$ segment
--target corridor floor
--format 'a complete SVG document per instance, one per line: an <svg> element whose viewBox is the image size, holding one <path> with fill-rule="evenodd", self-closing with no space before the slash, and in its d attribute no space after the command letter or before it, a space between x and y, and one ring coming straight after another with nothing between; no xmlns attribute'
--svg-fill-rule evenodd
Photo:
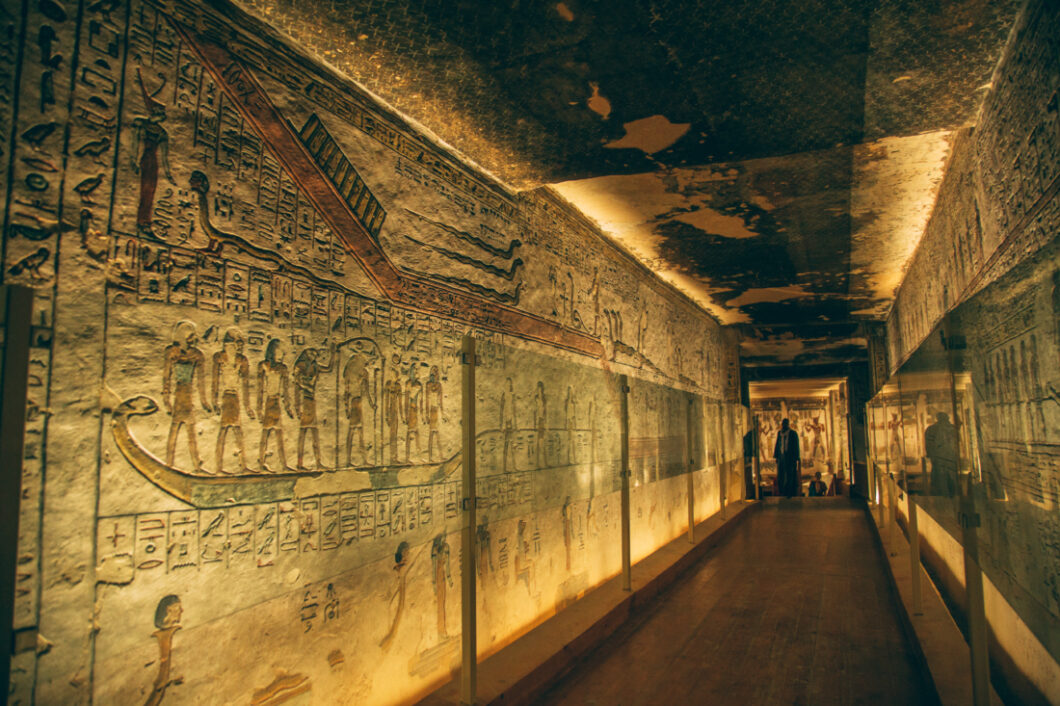
<svg viewBox="0 0 1060 706"><path fill-rule="evenodd" d="M804 500L768 505L742 522L724 542L688 571L677 583L615 634L609 641L543 697L541 703L609 706L701 704L932 704L900 627L889 592L885 571L864 512L844 499Z"/></svg>

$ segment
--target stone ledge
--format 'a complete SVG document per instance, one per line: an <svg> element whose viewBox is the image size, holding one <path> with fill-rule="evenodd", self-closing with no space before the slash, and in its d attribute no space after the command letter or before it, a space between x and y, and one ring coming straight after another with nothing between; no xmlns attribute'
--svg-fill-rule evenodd
<svg viewBox="0 0 1060 706"><path fill-rule="evenodd" d="M732 531L735 526L760 505L753 501L744 501L727 506L724 519L719 512L696 525L697 542L692 546L684 533L634 565L631 571L632 591L622 591L620 575L610 579L479 664L477 703L511 706L531 703L566 674L621 626L638 608L647 604ZM458 671L453 679L419 702L423 706L450 706L460 704Z"/></svg>
<svg viewBox="0 0 1060 706"><path fill-rule="evenodd" d="M934 686L939 703L945 706L963 706L973 703L970 653L968 644L923 565L918 567L922 584L922 612L914 615L912 604L912 572L909 543L901 524L892 533L887 524L890 520L888 508L884 508L884 522L879 524L875 511L865 504L866 515L888 569L887 575L894 593L896 609L927 682ZM991 685L990 704L1000 706L1004 704Z"/></svg>

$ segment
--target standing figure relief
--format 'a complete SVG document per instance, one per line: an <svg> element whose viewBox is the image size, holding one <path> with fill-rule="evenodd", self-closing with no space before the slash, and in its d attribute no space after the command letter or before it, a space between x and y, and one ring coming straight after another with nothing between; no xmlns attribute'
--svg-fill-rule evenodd
<svg viewBox="0 0 1060 706"><path fill-rule="evenodd" d="M239 474L248 470L241 416L241 410L245 408L248 416L254 420L255 414L250 401L249 362L244 353L244 336L238 328L230 327L224 335L223 348L213 355L211 398L214 409L220 413L220 419L215 454L215 469L217 473L224 473L224 448L229 430L235 433L240 463Z"/></svg>
<svg viewBox="0 0 1060 706"><path fill-rule="evenodd" d="M335 355L335 347L326 340L324 347L329 355L327 363L320 363L321 354L324 349L306 348L299 356L294 365L293 371L294 393L294 405L299 425L297 469L305 470L304 460L305 442L307 437L311 438L315 464L317 469L322 468L318 417L317 416L316 393L317 382L321 373L333 370Z"/></svg>
<svg viewBox="0 0 1060 706"><path fill-rule="evenodd" d="M165 408L172 418L167 442L166 465L174 465L178 435L181 429L185 430L188 441L188 447L194 469L203 470L197 446L196 418L193 397L196 390L203 409L210 413L211 408L207 401L205 383L205 357L196 344L198 340L197 326L189 321L181 321L174 326L172 342L166 349L164 354L162 394Z"/></svg>
<svg viewBox="0 0 1060 706"><path fill-rule="evenodd" d="M258 364L258 415L262 423L258 462L259 468L265 472L283 472L288 470L281 414L281 400L288 417L293 419L288 368L283 361L285 355L281 339L272 338L268 343L264 359ZM276 440L277 453L280 463L279 471L275 471L266 464L269 441L273 436Z"/></svg>

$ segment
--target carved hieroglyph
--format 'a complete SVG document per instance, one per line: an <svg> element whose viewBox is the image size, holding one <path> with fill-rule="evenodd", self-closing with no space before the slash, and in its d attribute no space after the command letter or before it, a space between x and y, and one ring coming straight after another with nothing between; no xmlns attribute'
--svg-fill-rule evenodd
<svg viewBox="0 0 1060 706"><path fill-rule="evenodd" d="M36 287L16 627L51 648L19 651L13 662L16 699L24 703L165 703L389 702L414 697L446 678L459 658L459 456L459 341L468 332L479 340L481 414L478 432L484 590L492 644L503 642L617 571L613 371L651 379L670 397L692 390L721 409L736 405L736 350L714 321L629 261L550 193L514 195L435 145L351 84L330 74L248 17L192 3L33 1L24 20L9 2L3 19L22 42L21 54L0 55L7 74L3 135L16 149L5 155L4 280ZM674 444L676 413L643 434L643 464L654 469ZM665 473L643 478L658 515L682 496ZM641 545L646 552L674 535L674 523L652 524ZM739 437L732 409L715 436Z"/></svg>

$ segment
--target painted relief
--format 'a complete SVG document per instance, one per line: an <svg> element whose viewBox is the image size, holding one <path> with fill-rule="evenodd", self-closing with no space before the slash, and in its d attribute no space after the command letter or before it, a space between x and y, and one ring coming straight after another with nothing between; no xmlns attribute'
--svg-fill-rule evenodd
<svg viewBox="0 0 1060 706"><path fill-rule="evenodd" d="M619 510L618 485L619 440L617 423L619 411L617 377L605 371L505 346L490 346L477 373L478 456L480 507L478 576L480 600L479 612L481 648L486 650L504 640L503 625L531 626L537 616L558 611L587 589L621 569L613 539ZM510 505L504 499L514 494L523 505ZM529 479L533 485L519 484L520 477Z"/></svg>
<svg viewBox="0 0 1060 706"><path fill-rule="evenodd" d="M956 376L957 427L962 429L961 457L977 460L985 513L980 547L987 558L987 573L1000 586L1012 581L1031 593L1050 614L1049 621L1024 612L1026 621L1035 632L1048 634L1060 621L1060 564L1056 560L1060 546L1060 524L1057 510L1060 505L1060 485L1053 449L1060 433L1060 406L1056 390L1060 388L1060 363L1055 352L1060 348L1060 299L1057 295L1058 246L1055 240L1038 255L974 297L952 315L953 331L966 346L960 353L961 368Z"/></svg>
<svg viewBox="0 0 1060 706"><path fill-rule="evenodd" d="M733 441L742 437L743 428L729 428L735 421L730 405L712 400L705 401L685 392L638 380L631 380L629 398L631 411L630 426L631 513L631 549L634 560L648 555L658 546L687 531L687 472L703 475L702 485L695 489L697 506L720 507L730 501L744 498L731 477L736 472L742 448Z"/></svg>
<svg viewBox="0 0 1060 706"><path fill-rule="evenodd" d="M80 9L53 0L29 3L17 115L4 110L14 142L7 199L3 279L36 287L20 553L15 627L49 642L48 650L22 649L14 660L15 699L21 703L317 702L385 703L419 696L450 677L459 660L460 394L458 344L468 332L478 340L480 571L488 646L502 644L618 571L616 371L652 380L655 392L638 399L637 474L653 490L638 551L657 549L684 517L665 509L680 502L687 392L720 408L734 406L735 347L699 309L643 273L548 193L515 196L434 145L356 89L314 65L235 10L182 2L87 3ZM701 513L721 507L715 467L732 462L738 414L714 415L697 482L714 494Z"/></svg>
<svg viewBox="0 0 1060 706"><path fill-rule="evenodd" d="M939 193L938 200L915 257L911 261L887 324L892 373L921 343L948 310L975 294L1051 241L1060 225L1060 202L1056 197L1060 166L1060 135L1055 87L1055 55L1056 13L1047 3L1036 2L1021 13L1005 55L983 103L980 120L973 131L956 132L950 163Z"/></svg>
<svg viewBox="0 0 1060 706"><path fill-rule="evenodd" d="M788 418L791 428L799 434L803 480L808 481L819 472L829 494L842 493L846 483L850 483L850 440L848 426L847 382L843 379L828 382L812 396L780 396L774 391L769 395L759 396L752 389L750 413L757 419L757 432L758 462L766 492L775 491L776 465L774 453L777 436L783 419Z"/></svg>
<svg viewBox="0 0 1060 706"><path fill-rule="evenodd" d="M759 433L759 460L763 471L774 472L776 464L772 454L782 418L788 418L792 429L796 430L800 438L803 470L811 473L819 471L831 474L838 466L839 460L845 450L837 447L835 436L832 430L834 414L829 398L803 398L805 399L762 400L752 404L752 413L758 415Z"/></svg>

